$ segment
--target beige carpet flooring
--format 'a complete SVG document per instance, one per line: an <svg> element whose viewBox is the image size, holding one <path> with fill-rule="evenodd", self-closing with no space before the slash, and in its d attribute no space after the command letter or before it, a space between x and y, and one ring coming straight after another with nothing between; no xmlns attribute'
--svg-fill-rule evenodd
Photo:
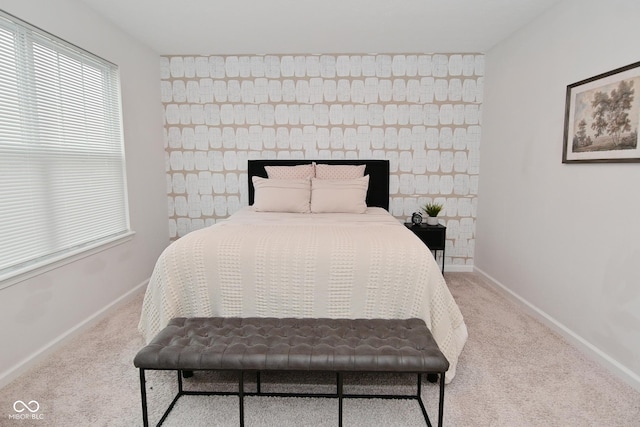
<svg viewBox="0 0 640 427"><path fill-rule="evenodd" d="M553 332L523 312L521 308L490 288L479 275L471 273L446 273L446 279L465 317L469 331L469 339L460 359L457 376L446 389L444 422L448 426L640 426L640 393L588 359ZM144 343L136 330L142 298L140 294L135 300L114 311L111 316L73 340L38 366L0 390L0 426L138 426L142 424L138 373L131 360ZM245 426L337 426L337 399L248 397L245 406ZM344 426L425 426L417 401L350 399L344 403ZM181 398L166 422L166 426L238 426L237 397L186 396ZM345 378L345 392L361 392L410 393L415 385L413 376L393 375L368 375L364 377L352 376ZM263 391L334 391L332 375L313 375L273 374L263 376ZM147 376L151 423L155 424L174 393L175 373L149 372ZM197 373L184 387L194 389L233 389L235 377L223 374L211 375ZM16 400L39 402L39 419L10 419ZM432 420L437 418L437 385L425 383L422 395ZM247 390L255 385L247 377Z"/></svg>

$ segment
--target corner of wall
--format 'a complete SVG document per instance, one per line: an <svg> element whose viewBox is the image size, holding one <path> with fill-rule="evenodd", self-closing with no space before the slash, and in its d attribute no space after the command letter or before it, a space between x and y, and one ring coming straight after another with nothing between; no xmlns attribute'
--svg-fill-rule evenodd
<svg viewBox="0 0 640 427"><path fill-rule="evenodd" d="M547 313L524 298L502 283L479 268L474 267L474 271L482 276L492 288L508 299L514 302L524 309L527 313L537 320L542 323L561 336L581 352L600 364L610 371L617 377L635 389L640 391L640 377L578 334Z"/></svg>

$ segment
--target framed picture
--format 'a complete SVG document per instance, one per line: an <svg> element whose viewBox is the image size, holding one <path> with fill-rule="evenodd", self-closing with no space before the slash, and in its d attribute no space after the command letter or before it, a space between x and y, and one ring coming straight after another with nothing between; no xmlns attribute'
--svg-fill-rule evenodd
<svg viewBox="0 0 640 427"><path fill-rule="evenodd" d="M563 163L608 162L640 162L640 150L638 138L638 131L640 124L640 62L626 66L567 86L563 154Z"/></svg>

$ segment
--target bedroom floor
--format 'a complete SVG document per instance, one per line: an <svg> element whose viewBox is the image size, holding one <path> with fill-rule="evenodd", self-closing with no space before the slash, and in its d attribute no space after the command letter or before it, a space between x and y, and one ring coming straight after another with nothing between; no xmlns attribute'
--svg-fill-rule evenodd
<svg viewBox="0 0 640 427"><path fill-rule="evenodd" d="M446 273L445 278L465 318L469 331L469 339L461 355L456 378L447 386L444 422L448 426L636 426L640 417L640 393L585 357L561 338L490 288L479 275L471 273ZM141 425L141 415L138 373L131 361L144 342L136 330L142 299L141 293L135 300L119 308L110 317L75 339L40 365L0 390L1 426L28 425L67 426L124 426ZM246 426L334 426L337 422L337 400L330 399L249 397L245 401ZM344 402L344 426L424 426L424 421L416 401L351 399ZM238 426L237 397L182 397L164 425L171 426ZM263 377L263 390L314 391L332 390L332 375L281 374ZM345 379L345 390L376 392L396 393L409 392L414 385L414 376L390 375L370 376ZM175 373L152 372L147 376L151 421L155 423L172 397L175 385ZM197 374L186 383L186 388L233 388L235 377L223 374ZM40 420L15 420L8 417L16 400L38 401ZM425 383L422 396L433 421L437 415L437 385ZM253 387L249 379L247 389Z"/></svg>

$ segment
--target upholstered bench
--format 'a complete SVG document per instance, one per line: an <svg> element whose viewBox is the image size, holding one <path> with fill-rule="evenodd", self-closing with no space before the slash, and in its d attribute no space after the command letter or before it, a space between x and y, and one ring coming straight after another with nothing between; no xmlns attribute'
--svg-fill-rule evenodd
<svg viewBox="0 0 640 427"><path fill-rule="evenodd" d="M148 426L147 400L145 370L177 370L178 392L158 423L162 424L179 398L184 395L239 395L240 426L244 425L244 396L298 396L339 398L339 425L342 425L343 398L397 398L417 400L427 425L432 427L421 397L421 374L440 374L438 427L442 425L444 396L444 377L449 365L423 321L419 319L370 319L216 318L176 318L134 357L134 365L139 368L144 426ZM329 371L337 374L336 393L327 394L309 393L265 393L260 391L260 371ZM349 372L384 372L417 374L417 391L415 395L375 395L347 394L343 392L343 374ZM183 391L181 371L196 371L200 370L220 370L237 372L239 385L237 392ZM257 392L245 392L244 387L244 373L248 371L257 373Z"/></svg>

